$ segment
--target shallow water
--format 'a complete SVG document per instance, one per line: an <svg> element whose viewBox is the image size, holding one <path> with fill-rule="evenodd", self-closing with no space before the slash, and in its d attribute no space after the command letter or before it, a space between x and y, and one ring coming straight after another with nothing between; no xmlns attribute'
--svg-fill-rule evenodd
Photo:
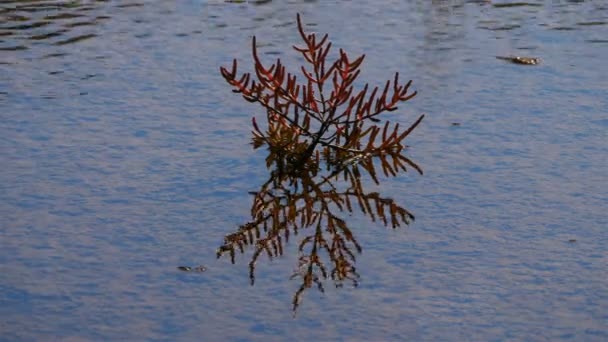
<svg viewBox="0 0 608 342"><path fill-rule="evenodd" d="M608 339L608 71L608 6L602 1L563 1L503 2L422 1L300 2L202 2L24 1L0 3L0 293L0 340L286 340L545 340L604 341ZM237 57L245 66L250 60L250 37L255 33L265 60L281 58L291 67L300 61L289 47L298 42L294 14L301 13L309 31L328 32L335 45L353 54L367 54L361 78L379 85L399 70L420 94L386 117L406 125L425 112L423 124L409 137L410 155L425 169L424 177L411 172L381 184L383 193L398 200L417 216L414 225L394 231L355 217L350 223L365 251L358 259L360 287L307 293L295 319L291 312L291 297L300 284L287 280L296 262L294 254L259 264L256 286L248 286L247 258L238 258L236 266L214 255L224 236L247 219L251 192L265 179L264 154L250 150L250 117L260 109L241 100L222 80L217 69ZM509 55L541 57L540 66L515 65L494 57ZM181 273L175 266L206 264L206 273Z"/></svg>

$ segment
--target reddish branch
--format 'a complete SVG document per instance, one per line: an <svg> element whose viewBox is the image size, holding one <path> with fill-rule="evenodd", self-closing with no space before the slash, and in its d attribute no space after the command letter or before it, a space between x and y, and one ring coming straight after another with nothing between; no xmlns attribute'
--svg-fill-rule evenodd
<svg viewBox="0 0 608 342"><path fill-rule="evenodd" d="M292 47L301 54L309 65L300 67L304 82L300 84L296 75L286 71L280 59L269 67L264 66L258 54L255 36L252 40L252 50L256 80L248 72L238 76L238 62L234 59L231 70L221 67L221 73L228 83L234 87L233 91L241 94L247 101L260 103L266 110L267 120L272 129L291 130L302 140L306 141L307 149L299 155L298 166L310 158L318 145L348 152L353 154L375 156L383 150L403 148L402 141L422 120L423 115L401 134L397 125L389 132L389 122L385 123L383 128L373 125L365 129L367 121L378 122L377 116L386 111L395 111L398 103L410 100L417 92L408 93L411 81L400 85L399 72L395 73L393 81L387 80L382 90L378 86L371 89L367 83L360 91L356 92L353 85L360 73L360 67L366 55L362 55L352 60L341 48L338 58L327 67L327 57L332 45L326 34L318 41L316 34L308 34L304 32L299 14L297 18L298 29L305 45ZM262 138L267 144L269 132L264 133L253 117L254 136ZM361 140L369 134L368 142L365 148L361 148ZM382 129L382 142L375 144L375 138ZM415 165L408 161L411 166Z"/></svg>

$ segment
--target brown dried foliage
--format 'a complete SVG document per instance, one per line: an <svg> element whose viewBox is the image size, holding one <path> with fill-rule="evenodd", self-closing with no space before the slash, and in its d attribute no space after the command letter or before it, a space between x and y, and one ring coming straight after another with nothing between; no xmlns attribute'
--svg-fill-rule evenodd
<svg viewBox="0 0 608 342"><path fill-rule="evenodd" d="M292 47L301 54L309 65L300 67L304 82L299 83L296 75L286 71L279 58L271 67L265 67L258 55L255 36L251 42L256 80L248 73L237 76L238 63L235 59L231 69L221 68L221 74L230 85L248 101L258 103L266 110L266 120L264 129L253 117L253 149L266 146L269 152L265 162L270 171L270 177L254 195L251 211L252 220L225 237L223 245L218 249L217 257L228 254L234 264L236 249L243 253L248 245L255 249L249 265L251 284L255 281L255 265L262 253L272 258L282 255L284 243L288 242L290 237L309 227L314 229L300 241L298 248L300 254L298 270L292 276L302 278L302 284L293 297L294 313L304 290L314 286L323 292L323 279L331 278L338 287L348 280L356 287L359 276L355 267L355 254L361 252L361 247L344 220L337 213L354 211L353 204L364 214L394 228L413 220L414 216L391 199L374 192L366 194L361 185L362 170L378 185L376 168L379 164L385 177L394 176L410 167L422 174L421 168L404 155L405 147L403 141L423 119L423 114L407 129L401 130L399 124L376 125L380 113L396 110L398 104L414 97L416 92L408 93L411 81L401 85L398 72L382 89L365 84L361 90L355 91L354 84L365 56L352 59L340 48L338 58L330 64L326 63L331 44L326 34L320 39L314 34L305 34L299 14L297 26L305 45ZM322 259L324 253L331 262L330 270Z"/></svg>

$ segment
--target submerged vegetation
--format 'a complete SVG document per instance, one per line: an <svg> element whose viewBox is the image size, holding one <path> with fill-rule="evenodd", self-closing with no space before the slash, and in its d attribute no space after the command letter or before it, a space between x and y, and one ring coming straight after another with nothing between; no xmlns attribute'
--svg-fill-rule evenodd
<svg viewBox="0 0 608 342"><path fill-rule="evenodd" d="M243 254L247 248L253 248L253 253L249 265L250 280L254 284L256 263L263 254L272 259L283 254L284 244L298 235L299 266L291 278L299 278L302 282L293 299L293 311L297 309L304 291L314 286L323 291L324 281L330 278L336 286L342 286L345 281L357 286L359 275L355 267L356 255L363 250L342 215L357 211L394 228L408 224L415 218L410 212L390 198L375 192L367 192L363 189L362 176L366 175L379 185L378 169L387 177L395 176L400 172L411 168L422 174L422 169L404 154L406 147L403 140L422 122L423 114L406 129L402 129L398 123L380 122L380 114L398 109L397 105L414 97L416 93L409 90L412 82L400 83L399 72L381 88L365 85L359 90L355 90L355 81L358 77L365 54L353 59L340 49L336 60L327 62L332 45L327 35L307 34L298 14L297 26L304 44L292 47L305 58L306 64L300 68L301 76L287 71L279 59L267 68L260 59L256 45L256 38L251 39L255 73L237 74L238 64L234 59L231 68L221 67L221 76L247 101L259 104L264 108L265 120L252 119L254 149L265 147L268 151L266 163L270 176L253 195L250 221L242 225L234 232L225 236L223 245L218 248L217 257L228 255L234 264L236 251Z"/></svg>

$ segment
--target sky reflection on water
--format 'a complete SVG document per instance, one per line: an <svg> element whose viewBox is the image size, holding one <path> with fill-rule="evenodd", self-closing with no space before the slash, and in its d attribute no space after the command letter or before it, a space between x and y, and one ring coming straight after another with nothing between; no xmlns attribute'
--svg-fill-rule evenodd
<svg viewBox="0 0 608 342"><path fill-rule="evenodd" d="M608 7L600 1L531 1L532 6L507 7L481 1L297 2L81 2L3 2L0 6L0 106L1 112L0 171L0 332L5 340L69 339L295 340L568 340L603 341L608 339L608 215L608 66ZM298 284L287 279L296 260L296 253L258 265L256 287L249 287L246 261L232 267L227 260L215 261L215 251L225 234L247 219L250 201L247 192L258 187L265 177L263 155L249 147L250 119L257 109L244 102L223 84L217 69L235 57L245 64L250 61L249 36L257 34L265 59L281 58L291 67L300 61L287 48L297 41L294 13L301 12L310 29L329 33L336 47L367 55L361 79L372 83L389 78L394 70L411 79L419 95L386 118L410 124L421 112L428 115L409 140L414 160L424 168L425 176L407 174L378 187L417 215L414 225L394 232L355 216L350 223L364 249L358 260L361 286L307 295L295 320L291 317L290 299ZM533 67L511 64L494 57L513 54L540 57L543 63ZM180 273L175 267L184 264L205 264L209 271L199 274Z"/></svg>

